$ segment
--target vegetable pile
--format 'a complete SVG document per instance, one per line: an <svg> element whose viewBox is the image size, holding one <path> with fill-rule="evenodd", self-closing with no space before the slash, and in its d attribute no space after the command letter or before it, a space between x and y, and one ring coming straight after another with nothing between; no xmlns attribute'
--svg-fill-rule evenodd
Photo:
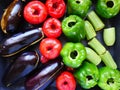
<svg viewBox="0 0 120 90"><path fill-rule="evenodd" d="M120 11L120 0L98 0L96 1L88 0L42 0L13 0L5 10L1 18L1 29L4 35L3 39L0 43L0 54L3 59L4 60L8 61L9 65L2 79L3 84L8 87L15 86L20 83L24 84L24 90L45 90L54 80L55 82L56 89L61 90L76 90L78 86L84 89L92 89L96 87L96 85L99 89L108 90L120 90L120 72L114 59L110 51L106 47L114 46L116 39L116 27L112 26L107 27L106 23L104 23L104 20L110 19L115 17ZM103 42L101 42L97 36L102 30Z"/></svg>

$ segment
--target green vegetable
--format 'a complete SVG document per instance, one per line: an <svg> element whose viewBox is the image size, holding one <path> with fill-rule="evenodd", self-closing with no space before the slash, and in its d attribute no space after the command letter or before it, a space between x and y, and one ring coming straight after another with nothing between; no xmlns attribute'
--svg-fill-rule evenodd
<svg viewBox="0 0 120 90"><path fill-rule="evenodd" d="M111 68L116 69L117 67L117 66L112 56L109 51L106 51L104 54L100 55L101 58L105 65Z"/></svg>
<svg viewBox="0 0 120 90"><path fill-rule="evenodd" d="M81 40L85 38L85 33L86 35L85 31L85 27L84 20L82 20L79 16L75 15L71 15L69 16L64 19L63 18L62 25L62 29L64 34L70 41L75 42L79 42Z"/></svg>
<svg viewBox="0 0 120 90"><path fill-rule="evenodd" d="M85 22L85 26L86 36L87 40L89 40L95 37L96 35L96 33L92 25L89 21L86 20Z"/></svg>
<svg viewBox="0 0 120 90"><path fill-rule="evenodd" d="M86 59L92 63L96 65L100 64L101 60L101 58L95 51L88 47L84 47L86 48L87 55Z"/></svg>
<svg viewBox="0 0 120 90"><path fill-rule="evenodd" d="M64 64L67 66L74 68L76 68L80 66L85 59L86 57L86 51L84 45L80 43L77 43L67 42L63 47L60 53L61 57L62 56Z"/></svg>
<svg viewBox="0 0 120 90"><path fill-rule="evenodd" d="M104 28L105 26L105 25L102 21L94 11L90 11L87 16L88 19L92 24L96 31L98 31Z"/></svg>
<svg viewBox="0 0 120 90"><path fill-rule="evenodd" d="M99 78L99 72L97 66L91 63L85 62L84 62L81 67L78 68L74 73L74 75L76 79L81 86L82 87L85 89L89 89L95 86L96 84L97 86L97 82Z"/></svg>
<svg viewBox="0 0 120 90"><path fill-rule="evenodd" d="M111 46L114 45L115 41L115 27L112 27L104 29L103 33L103 37L104 41L107 46Z"/></svg>
<svg viewBox="0 0 120 90"><path fill-rule="evenodd" d="M101 89L106 90L120 90L120 73L117 69L113 69L108 67L102 67L99 69L100 77L98 83L98 85Z"/></svg>
<svg viewBox="0 0 120 90"><path fill-rule="evenodd" d="M105 18L111 18L118 14L120 9L120 0L98 0L96 6L96 12L101 16Z"/></svg>
<svg viewBox="0 0 120 90"><path fill-rule="evenodd" d="M67 8L68 10L67 11L69 12L67 12L70 16L71 14L74 15L72 14L77 15L81 17L85 17L87 15L88 11L90 8L90 7L92 4L91 0L68 0L67 4Z"/></svg>
<svg viewBox="0 0 120 90"><path fill-rule="evenodd" d="M91 47L100 55L104 53L105 53L106 49L105 48L100 42L98 39L94 38L92 40L88 42L88 45Z"/></svg>

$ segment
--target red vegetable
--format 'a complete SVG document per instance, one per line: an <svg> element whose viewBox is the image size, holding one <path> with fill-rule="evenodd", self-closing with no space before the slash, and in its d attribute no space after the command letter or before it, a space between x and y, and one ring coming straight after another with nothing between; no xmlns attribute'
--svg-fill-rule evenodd
<svg viewBox="0 0 120 90"><path fill-rule="evenodd" d="M67 71L72 72L75 70L71 67L68 67L66 66Z"/></svg>
<svg viewBox="0 0 120 90"><path fill-rule="evenodd" d="M41 23L46 19L47 15L47 11L46 7L42 2L38 1L32 1L30 2L25 6L24 11L24 17L26 21L32 24L37 24Z"/></svg>
<svg viewBox="0 0 120 90"><path fill-rule="evenodd" d="M42 55L40 59L41 63L46 63L50 60L48 59Z"/></svg>
<svg viewBox="0 0 120 90"><path fill-rule="evenodd" d="M64 15L66 10L66 6L64 0L47 0L45 5L46 5L48 12L50 16L56 18L60 18Z"/></svg>
<svg viewBox="0 0 120 90"><path fill-rule="evenodd" d="M62 32L61 23L58 19L54 18L50 18L46 20L43 25L43 30L44 34L48 37L56 38L60 36Z"/></svg>
<svg viewBox="0 0 120 90"><path fill-rule="evenodd" d="M58 89L59 90L75 90L76 86L76 82L74 77L73 74L67 71L65 71L61 73L60 76L57 77L56 81L56 85Z"/></svg>
<svg viewBox="0 0 120 90"><path fill-rule="evenodd" d="M61 43L58 39L52 38L46 38L41 41L39 49L42 55L48 59L54 59L59 56L60 52L62 48L62 44Z"/></svg>

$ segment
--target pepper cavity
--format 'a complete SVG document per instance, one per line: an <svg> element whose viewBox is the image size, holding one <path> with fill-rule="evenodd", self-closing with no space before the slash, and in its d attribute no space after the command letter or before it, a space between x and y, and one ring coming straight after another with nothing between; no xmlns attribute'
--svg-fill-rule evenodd
<svg viewBox="0 0 120 90"><path fill-rule="evenodd" d="M23 6L22 0L15 0L11 3L10 4L7 8L3 14L1 21L1 25L2 31L6 34L7 33L11 33L15 32L18 26L21 19L21 17Z"/></svg>
<svg viewBox="0 0 120 90"><path fill-rule="evenodd" d="M11 36L0 42L0 53L3 57L7 57L12 56L24 50L30 46L40 41L44 36L43 32L42 32L41 28L35 28L37 29L32 29L24 32L18 33L12 36Z"/></svg>

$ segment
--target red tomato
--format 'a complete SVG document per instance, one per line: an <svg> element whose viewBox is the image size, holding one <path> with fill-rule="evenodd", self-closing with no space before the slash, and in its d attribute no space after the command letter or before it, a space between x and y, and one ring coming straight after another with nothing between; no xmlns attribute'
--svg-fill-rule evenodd
<svg viewBox="0 0 120 90"><path fill-rule="evenodd" d="M58 89L59 90L75 90L76 86L76 82L74 77L73 74L67 71L65 71L61 73L60 76L57 77L56 81L56 85Z"/></svg>
<svg viewBox="0 0 120 90"><path fill-rule="evenodd" d="M47 0L45 4L47 8L48 12L50 16L56 18L60 18L64 15L66 10L66 6L64 0Z"/></svg>
<svg viewBox="0 0 120 90"><path fill-rule="evenodd" d="M60 36L62 32L61 23L58 19L54 18L50 18L46 20L43 25L43 30L44 34L48 37L56 38Z"/></svg>
<svg viewBox="0 0 120 90"><path fill-rule="evenodd" d="M46 7L42 2L38 1L32 1L30 2L25 6L24 11L24 17L26 21L32 24L37 24L41 23L46 19L47 15L47 11Z"/></svg>
<svg viewBox="0 0 120 90"><path fill-rule="evenodd" d="M48 59L54 59L59 56L60 52L62 48L62 44L61 43L58 39L52 38L46 38L41 41L39 49L42 55Z"/></svg>

